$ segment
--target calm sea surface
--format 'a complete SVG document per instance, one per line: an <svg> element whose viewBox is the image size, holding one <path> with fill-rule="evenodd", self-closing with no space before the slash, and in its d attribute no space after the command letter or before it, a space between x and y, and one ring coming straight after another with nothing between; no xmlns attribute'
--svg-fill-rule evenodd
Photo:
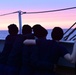
<svg viewBox="0 0 76 75"><path fill-rule="evenodd" d="M9 34L7 30L0 30L0 39L5 39L8 34ZM52 29L48 29L48 32L47 39L51 39L51 33ZM73 34L72 33L70 37L74 36L76 34L76 30ZM66 35L72 31L72 29L71 29ZM64 31L64 32L68 29L63 29Z"/></svg>

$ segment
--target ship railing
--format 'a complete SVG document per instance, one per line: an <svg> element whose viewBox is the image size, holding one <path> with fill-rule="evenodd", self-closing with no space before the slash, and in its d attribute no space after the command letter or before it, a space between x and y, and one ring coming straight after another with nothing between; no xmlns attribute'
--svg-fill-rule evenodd
<svg viewBox="0 0 76 75"><path fill-rule="evenodd" d="M64 36L63 36L63 41L67 41L67 40L70 41L73 40L74 41L76 39L76 34L74 34L73 36L71 36L73 34L73 32L75 32L76 31L76 27L72 29L72 27L76 25L76 22L64 33ZM72 31L71 32L69 32L72 29ZM71 38L69 38L71 36ZM69 33L68 33L69 32ZM68 33L68 34L67 33ZM66 34L67 34L67 35ZM69 39L68 39L69 38Z"/></svg>

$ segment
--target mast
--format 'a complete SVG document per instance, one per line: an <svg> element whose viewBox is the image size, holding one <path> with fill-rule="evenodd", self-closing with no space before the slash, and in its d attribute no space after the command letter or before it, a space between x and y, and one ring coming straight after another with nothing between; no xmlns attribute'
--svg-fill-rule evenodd
<svg viewBox="0 0 76 75"><path fill-rule="evenodd" d="M21 15L22 11L18 11L18 15L19 21L19 33L22 34L22 19Z"/></svg>

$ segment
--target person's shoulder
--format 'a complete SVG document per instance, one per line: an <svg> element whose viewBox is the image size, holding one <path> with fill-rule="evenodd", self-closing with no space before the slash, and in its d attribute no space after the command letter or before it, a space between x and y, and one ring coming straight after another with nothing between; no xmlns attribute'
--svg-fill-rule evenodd
<svg viewBox="0 0 76 75"><path fill-rule="evenodd" d="M65 45L63 43L59 42L58 41L58 44L60 47L64 47L65 49Z"/></svg>
<svg viewBox="0 0 76 75"><path fill-rule="evenodd" d="M46 42L47 40L48 39L39 38L35 40L38 42Z"/></svg>
<svg viewBox="0 0 76 75"><path fill-rule="evenodd" d="M11 37L11 35L7 35L6 38L6 39L10 37Z"/></svg>
<svg viewBox="0 0 76 75"><path fill-rule="evenodd" d="M41 44L46 44L48 45L55 44L56 46L57 42L56 41L45 39L38 39L37 38L36 43Z"/></svg>
<svg viewBox="0 0 76 75"><path fill-rule="evenodd" d="M63 44L59 42L58 43L58 49L64 53L66 53L64 54L68 53L68 51L67 47Z"/></svg>
<svg viewBox="0 0 76 75"><path fill-rule="evenodd" d="M54 44L59 45L57 44L59 43L54 40L47 40L47 42L51 44Z"/></svg>
<svg viewBox="0 0 76 75"><path fill-rule="evenodd" d="M34 35L32 34L27 34L23 36L25 37L23 38L30 39L35 39Z"/></svg>
<svg viewBox="0 0 76 75"><path fill-rule="evenodd" d="M25 38L24 37L22 34L18 34L16 38L16 41L18 41Z"/></svg>
<svg viewBox="0 0 76 75"><path fill-rule="evenodd" d="M7 35L6 38L6 40L9 40L16 37L16 36L11 35Z"/></svg>

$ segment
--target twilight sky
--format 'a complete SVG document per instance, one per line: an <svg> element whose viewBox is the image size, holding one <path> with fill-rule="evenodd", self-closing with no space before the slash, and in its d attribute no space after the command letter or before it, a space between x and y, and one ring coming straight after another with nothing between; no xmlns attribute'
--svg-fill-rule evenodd
<svg viewBox="0 0 76 75"><path fill-rule="evenodd" d="M9 13L16 11L20 11L19 10L26 12L42 11L51 10L66 8L71 7L76 7L76 0L0 0L0 15L2 14ZM30 24L32 26L38 23L42 25L43 26L48 29L52 28L56 26L59 26L63 28L69 28L72 24L76 22L76 9L72 9L70 10L55 12L54 12L39 14L23 14L22 17L22 25L25 24ZM7 26L12 23L14 23L18 25L19 27L18 20L18 14L16 13L17 14L13 14L4 16L0 16L0 26L0 30L7 29Z"/></svg>

